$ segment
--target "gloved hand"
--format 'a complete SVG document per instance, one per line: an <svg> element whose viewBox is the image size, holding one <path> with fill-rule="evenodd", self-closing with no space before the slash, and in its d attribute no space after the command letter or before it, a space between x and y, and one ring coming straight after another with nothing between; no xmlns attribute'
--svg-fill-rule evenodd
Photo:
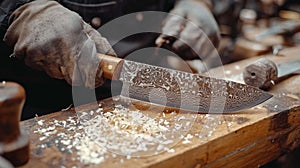
<svg viewBox="0 0 300 168"><path fill-rule="evenodd" d="M156 45L160 46L164 43L169 43L174 51L183 58L188 60L195 59L199 58L199 56L203 59L210 56L213 53L217 53L213 51L218 45L220 37L219 32L218 26L215 20L208 7L200 0L181 0L170 13L170 17L169 15L163 24L162 33L156 41ZM208 37L210 40L209 42Z"/></svg>
<svg viewBox="0 0 300 168"><path fill-rule="evenodd" d="M100 58L96 56L96 52L113 55L115 54L107 40L104 38L95 30L91 26L84 22L78 14L67 9L54 1L41 0L37 0L26 4L17 9L11 16L9 21L10 25L3 40L10 45L14 46L14 51L13 55L18 58L24 59L26 65L35 69L44 71L51 77L60 79L64 79L70 84L75 86L84 85L89 88L97 87L103 84L102 71L100 67Z"/></svg>

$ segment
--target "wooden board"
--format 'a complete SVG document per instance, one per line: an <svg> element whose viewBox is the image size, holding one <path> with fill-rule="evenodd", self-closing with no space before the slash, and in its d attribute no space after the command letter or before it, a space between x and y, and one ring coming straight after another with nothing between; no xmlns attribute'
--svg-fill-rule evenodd
<svg viewBox="0 0 300 168"><path fill-rule="evenodd" d="M277 83L273 89L269 91L274 97L262 104L250 109L245 110L239 113L225 114L196 114L196 119L188 133L192 136L189 143L185 143L179 142L173 147L174 151L160 153L160 154L137 158L133 157L129 158L119 155L107 154L104 158L104 162L97 165L85 165L76 160L76 155L68 152L62 151L61 147L55 145L55 136L51 135L41 140L41 134L37 133L37 129L55 121L66 121L72 116L75 121L78 113L72 109L51 114L22 122L21 124L31 137L31 158L28 164L22 167L57 167L63 165L67 167L75 166L80 167L88 166L95 167L162 167L160 168L170 167L257 167L266 163L276 158L284 153L292 150L300 145L300 75L293 75ZM260 58L256 57L224 66L224 71L220 68L213 71L225 74L227 79L242 82L241 73L244 67ZM289 48L279 53L285 56L267 56L277 63L287 62L293 60L300 60L299 54L300 48ZM148 105L142 102L135 101L127 107L130 108L135 107L146 113L157 112L161 113L163 109L159 107L154 107L147 110ZM108 109L113 106L114 100L119 99L117 96L113 99L109 99L102 101L104 108ZM95 108L92 104L80 107L79 111L88 111ZM74 135L74 131L60 128L58 131L66 134L70 136ZM44 120L43 124L39 125L38 121ZM41 148L41 144L47 144L45 148ZM75 133L81 131L75 129ZM187 115L183 113L179 115Z"/></svg>

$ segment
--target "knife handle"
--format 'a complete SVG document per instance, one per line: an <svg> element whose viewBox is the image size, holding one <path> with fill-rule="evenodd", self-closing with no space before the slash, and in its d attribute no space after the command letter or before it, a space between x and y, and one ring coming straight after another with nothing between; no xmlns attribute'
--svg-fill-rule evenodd
<svg viewBox="0 0 300 168"><path fill-rule="evenodd" d="M275 86L275 82L278 78L278 70L276 64L272 61L268 59L264 58L262 58L260 59L254 63L248 66L244 69L243 76L244 82L249 85L257 87L261 89L266 90L270 89L274 84Z"/></svg>
<svg viewBox="0 0 300 168"><path fill-rule="evenodd" d="M103 54L97 53L98 57L100 57L101 63L100 61L100 65L103 71L103 77L107 79L115 80L119 79L119 78L122 68L124 60L120 58L113 56L111 56Z"/></svg>
<svg viewBox="0 0 300 168"><path fill-rule="evenodd" d="M29 159L29 140L28 135L21 131L19 121L20 123L21 114L25 100L25 92L24 88L20 85L16 83L12 82L7 82L3 81L0 85L0 150L1 156L2 156L9 161L15 166L20 166L26 163Z"/></svg>
<svg viewBox="0 0 300 168"><path fill-rule="evenodd" d="M25 91L22 86L16 83L12 82L7 82L3 81L0 85L0 139L0 143L9 143L17 139L20 135L19 123L21 115L21 112L24 104L25 98Z"/></svg>

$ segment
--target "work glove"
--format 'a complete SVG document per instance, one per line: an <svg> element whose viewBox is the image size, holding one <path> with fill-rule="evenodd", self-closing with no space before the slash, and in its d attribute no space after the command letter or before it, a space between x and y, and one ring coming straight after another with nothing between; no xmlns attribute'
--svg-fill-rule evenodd
<svg viewBox="0 0 300 168"><path fill-rule="evenodd" d="M188 60L197 59L201 58L204 59L209 56L216 53L215 49L218 45L220 37L218 26L209 8L205 5L204 1L198 0L180 0L177 4L166 19L163 24L162 30L162 34L158 37L156 41L156 45L161 46L167 44L178 54L184 59Z"/></svg>
<svg viewBox="0 0 300 168"><path fill-rule="evenodd" d="M13 56L24 60L26 65L32 68L46 72L51 77L60 79L64 79L70 84L75 86L84 85L89 88L94 88L103 84L102 71L99 65L101 60L96 54L96 52L106 54L115 55L115 53L106 39L102 37L99 33L86 23L82 19L78 14L65 8L55 1L37 0L26 4L14 11L9 20L10 25L5 35L4 40L7 44L14 46Z"/></svg>

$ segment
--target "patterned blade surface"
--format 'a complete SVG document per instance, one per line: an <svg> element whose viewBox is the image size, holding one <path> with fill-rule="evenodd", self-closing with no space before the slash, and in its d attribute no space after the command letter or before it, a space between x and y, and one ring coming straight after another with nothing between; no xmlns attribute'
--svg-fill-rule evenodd
<svg viewBox="0 0 300 168"><path fill-rule="evenodd" d="M272 97L272 95L257 88L243 84L225 80L207 77L196 74L173 70L141 63L125 60L119 78L123 83L121 96L124 96L136 99L173 107L201 113L222 113L239 111L241 110L250 108L259 104L267 100Z"/></svg>

